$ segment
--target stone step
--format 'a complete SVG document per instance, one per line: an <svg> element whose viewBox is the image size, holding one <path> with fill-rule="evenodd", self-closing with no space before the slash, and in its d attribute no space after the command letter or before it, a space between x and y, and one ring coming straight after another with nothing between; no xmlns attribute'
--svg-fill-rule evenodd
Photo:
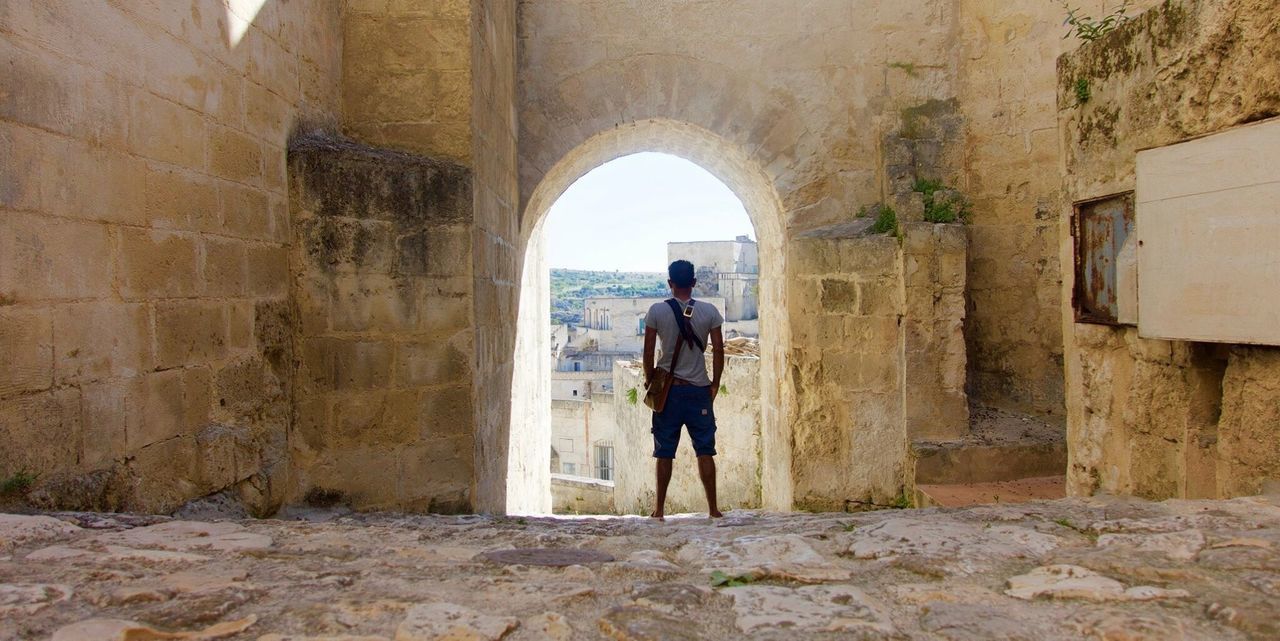
<svg viewBox="0 0 1280 641"><path fill-rule="evenodd" d="M993 408L976 406L971 408L969 433L961 440L941 442L917 441L912 444L913 477L916 484L943 485L1001 482L1030 478L1064 475L1067 465L1067 448L1065 438L1065 425L1061 417L1032 416Z"/></svg>
<svg viewBox="0 0 1280 641"><path fill-rule="evenodd" d="M1019 503L1037 500L1051 500L1065 497L1065 476L1049 476L997 482L956 484L917 484L915 494L915 507L966 507L976 505L996 503Z"/></svg>
<svg viewBox="0 0 1280 641"><path fill-rule="evenodd" d="M991 444L976 444L967 442L947 443L914 443L912 450L916 484L960 484L987 483L1064 474L1067 466L1067 448L1064 440L1045 442L1039 441Z"/></svg>

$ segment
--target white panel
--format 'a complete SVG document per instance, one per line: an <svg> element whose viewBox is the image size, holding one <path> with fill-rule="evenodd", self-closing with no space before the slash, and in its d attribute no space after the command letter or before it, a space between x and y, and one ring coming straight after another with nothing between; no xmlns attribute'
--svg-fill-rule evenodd
<svg viewBox="0 0 1280 641"><path fill-rule="evenodd" d="M1140 244L1138 248L1139 333L1142 337L1199 341L1280 345L1280 120L1271 120L1180 144L1139 153L1137 158L1136 229Z"/></svg>

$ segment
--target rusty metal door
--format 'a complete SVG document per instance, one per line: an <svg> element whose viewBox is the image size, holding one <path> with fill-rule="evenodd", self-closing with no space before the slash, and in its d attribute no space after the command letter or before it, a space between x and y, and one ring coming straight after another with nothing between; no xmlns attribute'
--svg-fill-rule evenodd
<svg viewBox="0 0 1280 641"><path fill-rule="evenodd" d="M1117 292L1117 258L1134 226L1134 204L1133 191L1075 204L1072 228L1075 245L1075 276L1073 302L1077 322L1118 324Z"/></svg>

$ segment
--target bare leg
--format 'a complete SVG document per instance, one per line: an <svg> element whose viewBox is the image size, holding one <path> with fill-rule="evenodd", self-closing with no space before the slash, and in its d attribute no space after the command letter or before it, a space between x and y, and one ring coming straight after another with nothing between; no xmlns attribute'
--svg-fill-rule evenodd
<svg viewBox="0 0 1280 641"><path fill-rule="evenodd" d="M657 458L656 460L656 507L650 517L660 520L664 520L665 503L668 487L672 477L673 463L673 459Z"/></svg>
<svg viewBox="0 0 1280 641"><path fill-rule="evenodd" d="M697 456L699 474L706 494L709 510L709 515L713 518L719 518L724 515L718 510L717 500L716 479L716 467L713 456Z"/></svg>

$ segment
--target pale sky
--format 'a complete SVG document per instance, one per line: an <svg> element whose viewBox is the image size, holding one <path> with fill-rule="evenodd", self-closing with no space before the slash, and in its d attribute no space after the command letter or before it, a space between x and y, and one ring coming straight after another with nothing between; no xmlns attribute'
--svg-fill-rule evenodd
<svg viewBox="0 0 1280 641"><path fill-rule="evenodd" d="M550 209L545 226L550 267L594 270L664 272L667 265L666 243L670 241L731 240L739 235L755 236L751 223L740 201L727 186L696 164L672 155L646 152L619 158L594 169L569 187Z"/></svg>

